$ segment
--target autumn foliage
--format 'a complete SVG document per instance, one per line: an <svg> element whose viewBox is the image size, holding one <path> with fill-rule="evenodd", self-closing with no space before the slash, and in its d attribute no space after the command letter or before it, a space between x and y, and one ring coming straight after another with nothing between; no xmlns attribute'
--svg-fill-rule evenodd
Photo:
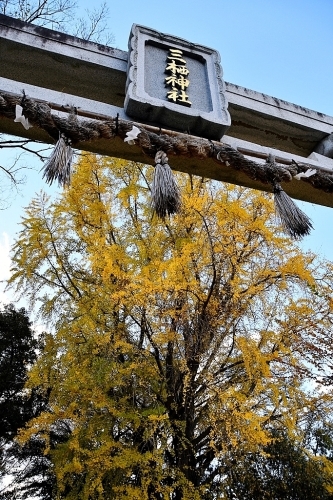
<svg viewBox="0 0 333 500"><path fill-rule="evenodd" d="M332 380L333 265L318 263L313 255L304 253L277 229L269 195L178 173L182 197L181 213L163 222L153 214L150 204L151 167L88 155L80 160L70 186L57 201L50 202L44 193L32 201L22 222L22 229L14 248L11 284L30 301L53 326L55 333L48 336L44 353L31 371L28 387L39 387L49 394L49 409L33 420L21 433L22 442L37 434L46 441L46 452L52 459L57 482L56 499L163 499L188 500L234 498L231 486L233 474L248 457L267 452L279 433L301 446L320 416L323 425L330 425L332 397L328 387ZM307 460L315 460L325 479L325 490L329 495L332 464L325 454L315 453L307 446ZM49 435L62 422L66 422L69 430L67 439L54 447Z"/></svg>

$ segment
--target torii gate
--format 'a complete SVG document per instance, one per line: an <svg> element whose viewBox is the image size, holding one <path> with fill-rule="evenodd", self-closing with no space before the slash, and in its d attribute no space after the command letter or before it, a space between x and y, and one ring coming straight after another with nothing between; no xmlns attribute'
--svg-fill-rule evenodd
<svg viewBox="0 0 333 500"><path fill-rule="evenodd" d="M0 89L0 132L42 141L46 143L53 142L45 127L36 127L26 130L13 120L14 110L9 108L5 98L11 96L16 103L22 98L22 91L35 102L47 104L61 117L73 106L77 109L79 117L100 120L116 120L140 124L148 131L171 137L179 137L189 142L193 140L207 150L208 145L216 149L219 144L227 145L249 158L261 161L273 155L278 163L287 166L294 162L302 166L301 171L313 168L325 175L325 185L305 177L286 184L285 191L294 198L333 208L333 117L328 116L227 82L223 90L231 123L222 139L218 140L218 125L213 124L212 129L200 118L201 127L196 133L191 130L181 130L175 125L165 127L164 122L146 119L150 111L143 107L142 117L139 105L135 118L128 116L129 105L126 90L128 86L128 53L120 50L81 40L77 38L0 15L0 56L1 66ZM208 155L174 155L170 161L173 169L266 191L267 186L258 175L249 176L245 169L236 168L227 161L223 155L218 156L220 163ZM139 162L154 164L153 160L139 144L131 146L116 134L111 140L100 137L96 139L78 140L74 145L79 149ZM173 57L180 53L179 47L184 42L188 54L193 52L193 60L204 60L206 56L197 52L198 46L169 35L156 34L162 41L166 39L171 47ZM162 50L158 43L153 41L149 50ZM201 135L200 129L212 131L212 137ZM140 30L140 36L149 36L150 30ZM215 59L211 71L219 64ZM124 108L125 97L127 101L126 112ZM218 91L221 95L221 85Z"/></svg>

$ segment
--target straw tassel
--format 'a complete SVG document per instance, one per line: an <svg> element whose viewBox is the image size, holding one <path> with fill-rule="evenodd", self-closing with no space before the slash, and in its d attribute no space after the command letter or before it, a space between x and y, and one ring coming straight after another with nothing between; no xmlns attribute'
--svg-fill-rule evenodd
<svg viewBox="0 0 333 500"><path fill-rule="evenodd" d="M168 162L168 156L162 151L158 151L155 157L155 170L151 190L152 202L152 206L158 217L164 219L167 215L171 215L179 212L181 204L180 192Z"/></svg>
<svg viewBox="0 0 333 500"><path fill-rule="evenodd" d="M266 163L266 170L267 180L273 185L274 201L276 214L281 224L284 231L293 239L297 240L309 234L313 228L311 220L294 202L284 191L280 184L281 180L292 181L293 176L291 171L276 164L274 155L269 154Z"/></svg>
<svg viewBox="0 0 333 500"><path fill-rule="evenodd" d="M285 232L292 238L297 240L309 234L313 228L311 220L293 201L284 191L279 183L275 182L273 185L274 199L276 213Z"/></svg>
<svg viewBox="0 0 333 500"><path fill-rule="evenodd" d="M44 167L44 171L43 176L50 185L57 179L59 186L64 187L70 185L71 172L71 168L73 155L73 151L71 145L71 140L67 138L64 134L60 134L59 139L51 155L47 161Z"/></svg>

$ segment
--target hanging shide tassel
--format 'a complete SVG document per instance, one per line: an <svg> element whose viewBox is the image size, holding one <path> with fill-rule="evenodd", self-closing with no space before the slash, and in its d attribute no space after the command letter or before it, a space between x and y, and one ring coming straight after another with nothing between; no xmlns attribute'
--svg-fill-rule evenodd
<svg viewBox="0 0 333 500"><path fill-rule="evenodd" d="M59 139L51 155L47 161L43 169L44 171L43 176L46 180L47 183L51 184L57 179L59 186L64 187L70 185L71 172L71 168L73 155L73 151L71 145L71 140L67 138L64 134L60 134Z"/></svg>
<svg viewBox="0 0 333 500"><path fill-rule="evenodd" d="M273 185L274 199L276 213L286 233L293 239L299 239L309 234L313 228L311 220L293 201L284 191L279 183L275 182Z"/></svg>
<svg viewBox="0 0 333 500"><path fill-rule="evenodd" d="M163 219L168 215L178 213L181 205L180 192L170 167L168 164L168 156L162 151L158 151L155 157L155 170L151 190L152 206L157 215Z"/></svg>
<svg viewBox="0 0 333 500"><path fill-rule="evenodd" d="M273 188L275 208L276 214L281 224L284 231L292 238L296 240L310 234L312 227L311 220L294 202L284 191L280 184L280 180L292 180L292 174L287 170L276 164L274 155L269 154L266 162L266 166L265 170L267 178L271 183Z"/></svg>

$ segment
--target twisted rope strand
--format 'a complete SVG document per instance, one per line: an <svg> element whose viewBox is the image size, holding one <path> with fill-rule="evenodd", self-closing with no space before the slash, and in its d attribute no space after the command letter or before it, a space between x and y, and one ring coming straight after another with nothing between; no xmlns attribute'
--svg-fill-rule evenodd
<svg viewBox="0 0 333 500"><path fill-rule="evenodd" d="M156 127L135 123L141 132L136 141L146 155L154 158L157 151L162 150L168 155L172 155L201 158L211 158L218 163L228 164L231 168L241 171L251 179L260 181L265 184L271 183L264 164L258 163L247 158L237 150L225 144L176 132L163 130L161 134L155 133ZM86 119L82 118L74 120L70 118L70 114L66 118L51 112L51 108L47 103L35 100L25 96L24 101L24 114L31 124L46 131L57 142L59 135L59 131L72 141L73 145L78 142L93 141L101 138L106 139L113 139L117 135L123 139L133 126L133 122L128 121L117 118ZM8 93L0 92L0 115L15 119L15 104L22 104L22 96ZM333 174L317 171L317 173L308 178L303 178L302 182L308 182L315 188L329 193L333 192ZM290 182L295 174L306 171L308 167L293 163L292 165L274 165L275 177L278 182Z"/></svg>

